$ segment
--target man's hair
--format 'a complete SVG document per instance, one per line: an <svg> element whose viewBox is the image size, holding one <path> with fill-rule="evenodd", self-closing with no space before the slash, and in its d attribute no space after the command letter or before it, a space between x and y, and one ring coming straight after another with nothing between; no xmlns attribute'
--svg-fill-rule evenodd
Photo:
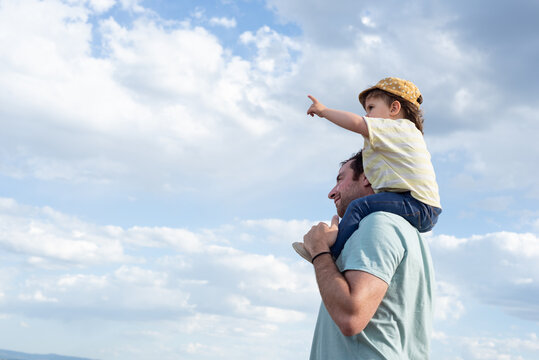
<svg viewBox="0 0 539 360"><path fill-rule="evenodd" d="M424 123L423 111L419 109L414 105L408 101L400 97L380 89L374 89L368 93L366 97L381 98L389 107L395 101L399 102L406 118L415 124L416 128L423 134L423 121ZM422 97L420 96L419 104L422 102Z"/></svg>
<svg viewBox="0 0 539 360"><path fill-rule="evenodd" d="M354 172L353 179L354 181L358 181L361 174L364 172L362 158L362 151L360 150L359 152L353 155L348 159L344 161L341 162L341 167L350 161L350 166L353 170Z"/></svg>

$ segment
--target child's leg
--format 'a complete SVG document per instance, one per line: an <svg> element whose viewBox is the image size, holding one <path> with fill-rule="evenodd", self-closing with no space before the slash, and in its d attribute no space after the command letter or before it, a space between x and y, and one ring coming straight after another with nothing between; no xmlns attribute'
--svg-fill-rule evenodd
<svg viewBox="0 0 539 360"><path fill-rule="evenodd" d="M332 254L336 259L338 257L348 239L358 227L361 219L374 212L380 211L384 211L396 214L403 217L421 232L425 232L431 230L436 223L438 215L441 213L441 209L426 205L412 197L409 192L400 193L390 192L383 192L357 199L350 203L339 225L339 230L336 242L331 248Z"/></svg>
<svg viewBox="0 0 539 360"><path fill-rule="evenodd" d="M416 227L421 233L430 231L434 227L437 222L438 218L442 211L442 209L422 203L414 199L416 201L421 205L420 208L421 209L420 214L420 218L418 219L418 223ZM408 218L407 220L411 222ZM413 222L412 225L415 226Z"/></svg>

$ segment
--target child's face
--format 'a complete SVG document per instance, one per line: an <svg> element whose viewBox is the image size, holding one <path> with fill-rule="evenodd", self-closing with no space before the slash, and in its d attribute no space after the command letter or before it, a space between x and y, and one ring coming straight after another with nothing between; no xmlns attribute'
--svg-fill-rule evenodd
<svg viewBox="0 0 539 360"><path fill-rule="evenodd" d="M376 97L368 96L365 101L365 108L367 117L378 118L386 118L384 119L392 118L391 109L382 98Z"/></svg>

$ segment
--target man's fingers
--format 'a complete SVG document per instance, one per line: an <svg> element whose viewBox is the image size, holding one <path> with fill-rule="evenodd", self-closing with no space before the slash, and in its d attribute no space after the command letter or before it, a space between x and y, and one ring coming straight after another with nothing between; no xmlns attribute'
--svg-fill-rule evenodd
<svg viewBox="0 0 539 360"><path fill-rule="evenodd" d="M334 215L332 218L331 223L331 227L335 226L338 227L339 223L339 219L338 215Z"/></svg>

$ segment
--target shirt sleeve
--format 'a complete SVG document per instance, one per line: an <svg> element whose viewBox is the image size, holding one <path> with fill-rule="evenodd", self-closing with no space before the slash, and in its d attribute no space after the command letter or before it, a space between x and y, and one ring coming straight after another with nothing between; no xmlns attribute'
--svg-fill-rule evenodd
<svg viewBox="0 0 539 360"><path fill-rule="evenodd" d="M405 249L402 243L397 226L392 220L392 214L378 212L367 216L360 223L358 230L355 231L346 243L344 248L340 256L337 260L337 265L341 272L352 270L364 271L378 277L389 285L393 276L406 253Z"/></svg>
<svg viewBox="0 0 539 360"><path fill-rule="evenodd" d="M393 151L398 153L402 152L402 146L410 145L411 144L415 146L419 145L424 141L421 133L410 120L403 119L398 119L394 120L390 119L364 117L369 133L369 137L365 138L365 142L370 144L370 146L378 151Z"/></svg>

